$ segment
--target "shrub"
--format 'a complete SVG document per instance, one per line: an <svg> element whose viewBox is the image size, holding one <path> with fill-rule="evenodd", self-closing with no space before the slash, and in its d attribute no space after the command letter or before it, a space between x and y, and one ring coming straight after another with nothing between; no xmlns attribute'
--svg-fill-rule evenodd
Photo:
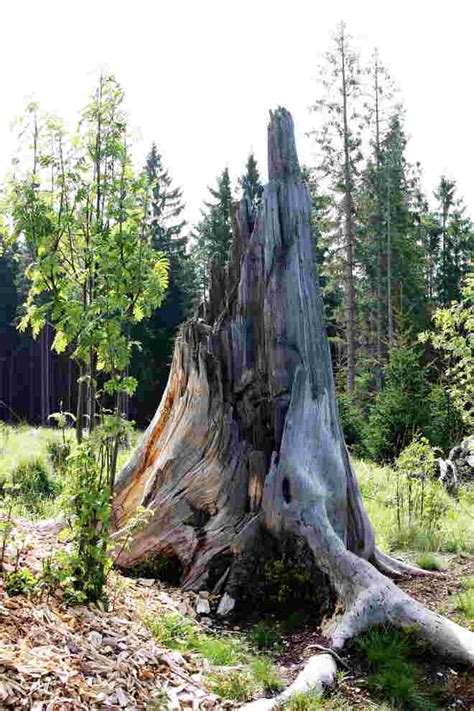
<svg viewBox="0 0 474 711"><path fill-rule="evenodd" d="M67 460L71 452L71 448L70 443L51 440L47 442L46 448L48 456L50 460L53 471L55 475L60 481L64 481L67 468Z"/></svg>
<svg viewBox="0 0 474 711"><path fill-rule="evenodd" d="M437 384L432 386L427 403L429 414L425 427L424 432L431 443L442 450L447 454L452 447L458 444L466 433L466 427L458 410L454 405L451 397L447 388Z"/></svg>
<svg viewBox="0 0 474 711"><path fill-rule="evenodd" d="M11 474L12 494L23 502L26 508L34 512L37 511L41 504L44 500L54 498L58 492L58 488L54 480L51 476L44 461L38 457L33 459L20 462Z"/></svg>
<svg viewBox="0 0 474 711"><path fill-rule="evenodd" d="M25 595L31 593L38 583L37 577L28 569L27 569L17 571L8 573L5 576L5 591L11 596L23 594Z"/></svg>
<svg viewBox="0 0 474 711"><path fill-rule="evenodd" d="M107 575L112 563L109 555L111 506L106 457L101 445L100 433L95 434L78 447L68 461L68 477L70 487L68 501L68 508L73 517L72 530L73 552L70 557L69 563L74 581L74 588L82 592L88 601L95 601L103 598Z"/></svg>

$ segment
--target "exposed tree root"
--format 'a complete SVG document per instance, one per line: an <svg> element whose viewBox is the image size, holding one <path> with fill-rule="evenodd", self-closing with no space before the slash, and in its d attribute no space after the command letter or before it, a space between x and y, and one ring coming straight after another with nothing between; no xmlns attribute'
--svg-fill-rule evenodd
<svg viewBox="0 0 474 711"><path fill-rule="evenodd" d="M290 699L294 695L311 691L319 692L333 685L335 681L337 669L335 660L331 654L319 654L309 658L301 671L291 685L287 687L284 691L277 696L271 699L262 699L249 703L242 707L242 711L268 711L282 705Z"/></svg>
<svg viewBox="0 0 474 711"><path fill-rule="evenodd" d="M414 576L436 577L440 574L436 571L428 571L396 559L384 553L377 548L375 548L372 558L372 561L381 572L392 578L402 577L407 575Z"/></svg>

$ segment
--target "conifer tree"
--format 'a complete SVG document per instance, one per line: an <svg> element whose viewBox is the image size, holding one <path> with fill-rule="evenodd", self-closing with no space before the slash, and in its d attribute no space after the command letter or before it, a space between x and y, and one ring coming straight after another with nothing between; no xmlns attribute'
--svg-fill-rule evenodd
<svg viewBox="0 0 474 711"><path fill-rule="evenodd" d="M360 108L360 98L361 92L359 58L346 31L345 25L341 23L334 38L334 46L331 52L326 53L324 66L320 68L320 82L324 91L323 97L311 108L321 116L320 127L314 133L320 153L318 171L322 179L329 179L329 187L334 201L335 221L335 236L336 249L341 245L344 253L343 275L345 311L346 371L346 385L349 393L354 391L356 370L356 310L355 265L356 237L355 195L358 177L358 167L362 156L360 151L362 123Z"/></svg>
<svg viewBox="0 0 474 711"><path fill-rule="evenodd" d="M169 259L169 284L164 300L147 321L140 324L134 329L134 336L141 344L141 350L135 351L130 373L136 376L139 383L135 397L136 417L140 424L148 423L154 411L154 403L161 397L166 381L177 329L189 314L194 303L195 277L190 256L187 252L187 237L182 233L186 224L183 218L184 204L181 188L174 186L170 173L165 167L157 146L153 144L146 160L145 171L149 186L149 208L151 228L151 243L155 250Z"/></svg>
<svg viewBox="0 0 474 711"><path fill-rule="evenodd" d="M263 185L261 181L259 169L254 155L251 153L248 158L246 165L246 171L239 179L239 184L242 190L243 195L246 197L251 207L251 214L255 217L257 210L262 198L263 190Z"/></svg>
<svg viewBox="0 0 474 711"><path fill-rule="evenodd" d="M193 255L198 273L198 280L202 295L206 292L210 267L214 261L223 266L226 264L232 236L231 218L232 200L232 188L228 168L226 167L217 179L217 184L215 188L208 188L213 201L204 203L205 207L202 211L202 218L196 227L193 235L195 243L193 251Z"/></svg>
<svg viewBox="0 0 474 711"><path fill-rule="evenodd" d="M437 301L437 306L448 306L451 301L459 300L461 284L468 271L470 259L474 248L474 232L471 220L465 216L466 209L461 199L456 196L456 182L443 176L435 193L435 197L438 203L438 209L435 214L438 238L437 246L437 268L435 280Z"/></svg>

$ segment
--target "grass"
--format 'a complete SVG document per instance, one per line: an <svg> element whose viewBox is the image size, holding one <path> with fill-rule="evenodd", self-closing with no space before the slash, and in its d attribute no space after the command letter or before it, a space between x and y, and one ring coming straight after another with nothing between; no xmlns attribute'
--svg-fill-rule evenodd
<svg viewBox="0 0 474 711"><path fill-rule="evenodd" d="M436 495L442 499L444 510L441 514L434 517L431 530L424 529L415 522L412 526L399 528L397 521L396 492L397 476L393 469L360 460L354 460L354 465L366 508L375 531L377 545L384 551L409 550L426 553L431 552L474 554L474 532L472 522L474 518L474 487L462 486L456 498L437 487Z"/></svg>
<svg viewBox="0 0 474 711"><path fill-rule="evenodd" d="M255 625L252 629L250 637L252 646L253 646L260 650L275 648L279 643L281 639L281 635L279 630L276 626L266 622L262 622Z"/></svg>
<svg viewBox="0 0 474 711"><path fill-rule="evenodd" d="M434 571L442 571L445 567L442 563L437 556L427 553L423 553L416 558L416 562L417 566L425 570Z"/></svg>
<svg viewBox="0 0 474 711"><path fill-rule="evenodd" d="M145 618L145 623L159 643L165 647L183 652L190 651L200 655L218 668L209 675L209 685L211 690L222 698L237 701L249 699L258 692L273 693L282 687L282 682L271 659L262 655L258 656L253 654L247 641L243 636L220 636L204 631L191 619L176 613L165 613L161 615Z"/></svg>
<svg viewBox="0 0 474 711"><path fill-rule="evenodd" d="M54 480L53 470L48 451L49 444L62 442L62 433L59 429L42 427L35 427L25 424L11 426L0 422L0 482L11 483L16 471L27 468L33 461L43 466ZM38 498L33 509L27 500L19 497L14 509L14 515L37 518L49 518L57 516L60 512L60 501L56 496ZM130 450L120 450L118 465L120 469L130 455ZM75 433L73 429L67 429L66 434L67 440L73 445L75 441ZM133 448L140 433L134 433L131 444ZM61 489L63 482L57 481L57 490Z"/></svg>
<svg viewBox="0 0 474 711"><path fill-rule="evenodd" d="M474 576L470 576L463 581L461 591L454 595L454 604L453 608L456 613L458 613L460 623L472 629L474 628Z"/></svg>
<svg viewBox="0 0 474 711"><path fill-rule="evenodd" d="M287 701L277 706L275 711L355 711L355 707L348 703L340 693L336 692L328 696L319 692L310 690L308 691L299 693L294 695ZM393 707L385 704L371 703L369 708L379 711L392 711ZM356 708L360 709L360 706Z"/></svg>
<svg viewBox="0 0 474 711"><path fill-rule="evenodd" d="M295 694L287 701L277 707L277 711L313 711L320 710L325 708L325 702L320 692L310 691Z"/></svg>
<svg viewBox="0 0 474 711"><path fill-rule="evenodd" d="M356 649L364 655L370 668L370 672L367 678L367 683L370 689L382 695L398 708L427 711L438 708L437 704L425 692L426 683L421 687L420 672L412 658L417 647L406 632L399 630L388 630L377 627L371 629L356 641Z"/></svg>

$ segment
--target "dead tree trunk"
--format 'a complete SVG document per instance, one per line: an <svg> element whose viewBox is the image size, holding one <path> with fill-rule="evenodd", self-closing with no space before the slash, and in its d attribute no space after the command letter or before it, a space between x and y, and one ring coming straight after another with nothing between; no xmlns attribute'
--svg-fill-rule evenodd
<svg viewBox="0 0 474 711"><path fill-rule="evenodd" d="M328 346L323 324L322 305L315 280L309 194L300 176L291 115L283 108L271 115L268 137L269 182L254 226L245 199L241 202L236 220L238 224L226 271L213 267L209 301L204 316L186 323L177 341L168 386L156 414L142 440L117 481L114 509L117 528L125 527L140 504L154 513L144 528L134 535L131 547L120 555L120 563L127 568L154 556L172 556L182 567L182 584L188 588L217 587L230 603L249 582L246 578L247 563L266 553L262 547L256 552L260 536L303 542L308 558L324 575L345 605L345 613L333 628L332 643L336 649L370 625L388 623L418 628L421 636L449 655L465 661L474 659L473 634L423 607L400 590L382 573L396 575L408 569L377 550L340 428Z"/></svg>

